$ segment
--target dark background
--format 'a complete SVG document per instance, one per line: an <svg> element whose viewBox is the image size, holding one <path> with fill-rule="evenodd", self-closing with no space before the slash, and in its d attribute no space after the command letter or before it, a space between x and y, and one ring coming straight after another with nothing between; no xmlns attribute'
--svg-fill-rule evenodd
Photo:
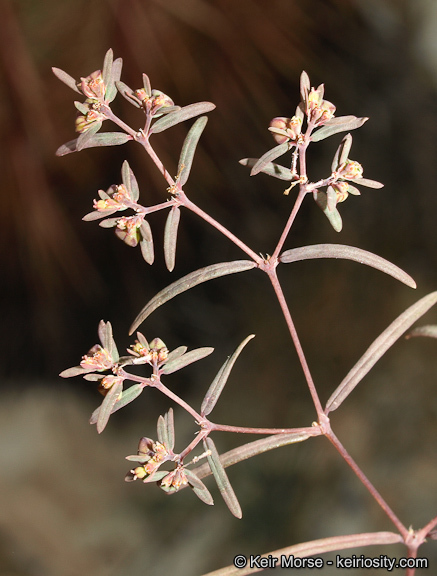
<svg viewBox="0 0 437 576"><path fill-rule="evenodd" d="M56 159L56 147L74 137L74 94L50 73L53 65L78 78L100 68L108 47L125 62L121 79L133 88L140 87L142 71L180 106L207 99L217 104L203 134L186 191L193 200L258 252L271 253L292 206L293 195L283 196L284 183L261 174L252 178L237 160L261 155L274 143L266 127L273 116L291 116L298 101L298 75L305 68L313 85L325 82L326 98L337 105L337 113L371 117L354 136L351 158L364 164L364 176L385 182L383 190L366 189L340 206L345 228L338 235L309 197L284 248L324 242L351 244L377 253L409 272L419 285L416 292L374 270L350 262L316 261L285 265L279 273L322 403L379 333L408 306L437 287L436 238L437 46L437 9L429 2L414 0L216 0L0 1L0 118L2 166L0 246L1 267L1 328L0 573L10 576L46 576L167 574L194 575L229 564L236 553L262 553L306 540L356 532L391 530L392 526L323 438L260 456L229 471L243 508L243 521L232 519L215 491L216 507L206 508L187 491L169 499L153 486L123 484L125 454L134 453L140 435L154 436L156 418L169 404L152 391L114 417L100 438L86 420L100 399L92 384L79 379L63 381L56 374L75 363L95 343L99 319L111 320L120 350L129 345L128 327L139 310L159 289L200 266L243 257L240 251L190 213L182 213L175 272L167 273L162 256L163 213L150 216L157 256L152 269L142 260L139 249L128 248L109 231L80 219L90 210L97 191L120 181L121 162L127 158L139 181L142 201L149 206L166 199L166 184L140 147L131 142L121 147L89 150ZM141 326L147 338L161 337L169 347L215 346L216 354L168 379L169 385L196 407L224 359L250 332L258 335L241 356L214 416L221 423L252 426L307 426L315 416L304 379L268 282L257 270L204 284L168 303ZM332 418L336 433L406 526L421 527L436 513L436 342L431 340L399 341ZM156 136L154 146L173 175L188 123ZM309 174L313 181L327 174L340 134L309 149ZM142 126L141 113L119 96L113 107L133 128ZM192 423L177 413L180 449L192 438ZM216 435L221 451L240 444L241 438ZM431 543L419 552L437 563L437 555ZM373 554L403 555L403 548L377 549ZM435 310L423 322L437 322Z"/></svg>

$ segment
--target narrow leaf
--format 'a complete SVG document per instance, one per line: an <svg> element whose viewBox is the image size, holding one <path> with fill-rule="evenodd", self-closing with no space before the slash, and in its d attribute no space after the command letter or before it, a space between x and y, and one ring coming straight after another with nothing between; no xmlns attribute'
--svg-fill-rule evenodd
<svg viewBox="0 0 437 576"><path fill-rule="evenodd" d="M163 289L150 300L137 316L129 330L131 335L137 328L152 312L165 303L179 294L186 291L199 284L215 278L252 269L257 266L255 262L247 260L242 260L238 261L226 262L211 265L193 272L185 276Z"/></svg>
<svg viewBox="0 0 437 576"><path fill-rule="evenodd" d="M123 62L120 57L113 62L112 67L111 74L111 78L107 86L105 94L105 101L109 103L113 101L117 94L116 82L120 80Z"/></svg>
<svg viewBox="0 0 437 576"><path fill-rule="evenodd" d="M426 337L437 338L437 325L426 325L424 326L418 327L412 330L406 337L406 338L422 336Z"/></svg>
<svg viewBox="0 0 437 576"><path fill-rule="evenodd" d="M304 71L302 71L300 78L300 89L301 97L303 102L306 102L307 96L311 86L310 84L310 80L308 74Z"/></svg>
<svg viewBox="0 0 437 576"><path fill-rule="evenodd" d="M310 541L294 545L264 554L259 557L269 559L274 558L278 559L278 567L281 563L280 558L290 558L290 556L298 558L303 558L311 556L318 556L328 552L345 550L352 548L380 545L394 544L403 542L401 535L391 532L373 532L367 533L337 536ZM248 576L264 569L254 566L249 563L245 568L239 568L232 565L226 567L203 575L204 576Z"/></svg>
<svg viewBox="0 0 437 576"><path fill-rule="evenodd" d="M186 475L188 481L193 491L199 499L208 505L213 505L214 503L213 499L210 493L206 487L200 479L189 469L185 468L184 471Z"/></svg>
<svg viewBox="0 0 437 576"><path fill-rule="evenodd" d="M116 403L119 399L122 391L123 384L121 381L117 381L110 389L106 395L100 407L97 419L97 431L99 434L103 431L106 426L110 416Z"/></svg>
<svg viewBox="0 0 437 576"><path fill-rule="evenodd" d="M187 182L191 169L193 159L199 139L208 121L208 117L203 116L196 120L196 121L191 128L188 133L183 144L178 166L178 181L182 187Z"/></svg>
<svg viewBox="0 0 437 576"><path fill-rule="evenodd" d="M168 438L166 425L165 421L164 416L160 415L158 419L157 426L157 437L159 442L165 446L168 446Z"/></svg>
<svg viewBox="0 0 437 576"><path fill-rule="evenodd" d="M144 219L140 227L141 238L140 242L140 246L143 258L147 263L151 265L154 261L154 251L153 238L151 228L149 223Z"/></svg>
<svg viewBox="0 0 437 576"><path fill-rule="evenodd" d="M328 400L325 410L326 414L338 408L356 386L364 377L384 354L412 324L429 310L437 301L437 292L433 292L421 299L410 307L395 320L371 345L365 353L349 372Z"/></svg>
<svg viewBox="0 0 437 576"><path fill-rule="evenodd" d="M111 414L117 411L133 401L141 394L145 386L141 384L136 384L123 391L120 399L116 402L111 411ZM90 424L96 424L97 422L101 406L99 406L93 413L90 419Z"/></svg>
<svg viewBox="0 0 437 576"><path fill-rule="evenodd" d="M217 374L209 388L202 403L201 410L202 416L209 415L215 406L220 396L227 381L231 371L238 357L248 342L256 336L253 334L247 337L237 348L233 354L227 359Z"/></svg>
<svg viewBox="0 0 437 576"><path fill-rule="evenodd" d="M356 184L376 189L380 189L385 185L380 182L374 180L363 178L356 178L352 181Z"/></svg>
<svg viewBox="0 0 437 576"><path fill-rule="evenodd" d="M81 150L86 148L108 146L120 145L125 143L132 139L131 135L119 132L109 132L105 133L94 134L86 143L86 146L82 143ZM58 156L63 156L73 152L79 151L78 146L78 139L74 139L59 147L55 154Z"/></svg>
<svg viewBox="0 0 437 576"><path fill-rule="evenodd" d="M181 108L180 110L167 114L155 122L152 126L149 133L159 133L179 123L196 116L203 114L212 110L217 106L210 102L199 102Z"/></svg>
<svg viewBox="0 0 437 576"><path fill-rule="evenodd" d="M351 134L347 134L343 139L340 144L335 154L334 158L332 162L331 167L332 172L336 171L340 165L344 163L347 159L352 145L352 138Z"/></svg>
<svg viewBox="0 0 437 576"><path fill-rule="evenodd" d="M260 158L258 160L253 167L250 174L251 176L255 175L264 170L266 166L271 162L277 158L281 156L291 149L293 145L289 142L285 142L274 147L267 152Z"/></svg>
<svg viewBox="0 0 437 576"><path fill-rule="evenodd" d="M166 429L167 439L167 445L166 445L169 450L173 450L175 442L174 421L174 415L173 410L171 407L167 413L166 413L164 417Z"/></svg>
<svg viewBox="0 0 437 576"><path fill-rule="evenodd" d="M329 125L328 122L326 124L311 135L311 140L314 142L320 141L334 134L345 131L353 130L359 128L369 119L365 117L361 118L351 117L344 117L350 119L343 122L334 123ZM341 118L337 119L340 120Z"/></svg>
<svg viewBox="0 0 437 576"><path fill-rule="evenodd" d="M114 50L110 49L106 52L103 65L102 76L105 86L108 86L110 84L112 77L113 55L113 51Z"/></svg>
<svg viewBox="0 0 437 576"><path fill-rule="evenodd" d="M290 169L272 162L268 162L260 171L269 175L277 178L281 180L290 181L293 179L293 173ZM247 166L251 168L259 161L255 158L246 158L239 161L243 166Z"/></svg>
<svg viewBox="0 0 437 576"><path fill-rule="evenodd" d="M166 222L164 234L164 255L167 268L170 272L173 271L175 264L175 260L178 228L180 219L180 208L174 205L169 212Z"/></svg>
<svg viewBox="0 0 437 576"><path fill-rule="evenodd" d="M143 73L142 75L143 83L144 88L148 97L151 97L152 92L151 85L149 78L147 75L148 74Z"/></svg>
<svg viewBox="0 0 437 576"><path fill-rule="evenodd" d="M226 504L233 515L240 519L242 515L241 507L230 483L224 468L220 461L220 458L214 443L211 438L206 438L204 441L205 450L209 450L211 454L207 457L210 468L218 486L220 492Z"/></svg>
<svg viewBox="0 0 437 576"><path fill-rule="evenodd" d="M329 210L327 200L327 195L325 192L318 190L314 196L317 204L322 210L329 221L331 225L336 232L340 232L342 229L342 219L336 207L333 211Z"/></svg>
<svg viewBox="0 0 437 576"><path fill-rule="evenodd" d="M80 366L76 366L65 370L60 373L59 376L63 378L76 377L74 376L82 375L86 374L86 370Z"/></svg>
<svg viewBox="0 0 437 576"><path fill-rule="evenodd" d="M167 363L171 362L171 361L175 360L181 356L187 351L187 347L185 346L180 346L170 352L167 358Z"/></svg>
<svg viewBox="0 0 437 576"><path fill-rule="evenodd" d="M307 432L302 431L283 434L276 434L251 442L220 455L220 461L225 468L273 449L307 440L311 435ZM208 476L212 473L208 464L204 464L195 468L194 472L200 479Z"/></svg>
<svg viewBox="0 0 437 576"><path fill-rule="evenodd" d="M203 347L189 352L177 358L165 363L161 371L162 374L170 374L176 371L209 355L214 351L214 348L208 347Z"/></svg>
<svg viewBox="0 0 437 576"><path fill-rule="evenodd" d="M302 260L322 258L338 258L352 260L370 266L383 272L402 282L412 288L416 288L416 283L411 277L401 269L390 262L368 251L350 246L337 244L319 244L317 245L311 245L285 251L280 255L279 260L283 263L289 263Z"/></svg>
<svg viewBox="0 0 437 576"><path fill-rule="evenodd" d="M78 93L82 94L78 88L76 82L74 78L64 71L58 68L52 66L52 70L55 75L56 76L64 83L69 87Z"/></svg>
<svg viewBox="0 0 437 576"><path fill-rule="evenodd" d="M102 126L102 122L98 121L93 123L87 131L83 133L78 137L77 144L77 151L80 151L85 148L89 147L87 144L100 129Z"/></svg>
<svg viewBox="0 0 437 576"><path fill-rule="evenodd" d="M119 93L129 102L138 108L141 108L141 106L135 98L133 90L123 82L119 80L115 82L116 87Z"/></svg>
<svg viewBox="0 0 437 576"><path fill-rule="evenodd" d="M134 175L132 170L129 165L127 160L124 160L122 167L122 182L126 187L128 191L129 195L134 202L137 202L139 195L139 190L138 183Z"/></svg>
<svg viewBox="0 0 437 576"><path fill-rule="evenodd" d="M86 104L76 101L74 101L74 105L79 112L81 112L81 114L85 115L89 112L89 108Z"/></svg>

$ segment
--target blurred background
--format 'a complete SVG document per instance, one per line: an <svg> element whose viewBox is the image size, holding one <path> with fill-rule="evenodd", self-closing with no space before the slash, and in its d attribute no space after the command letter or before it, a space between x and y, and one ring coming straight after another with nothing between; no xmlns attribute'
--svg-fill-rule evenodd
<svg viewBox="0 0 437 576"><path fill-rule="evenodd" d="M51 66L60 67L78 79L101 67L107 48L124 61L122 80L134 89L140 87L142 71L180 106L207 99L217 104L202 137L186 191L197 204L229 228L257 252L271 253L291 208L294 194L283 196L284 183L261 174L252 178L238 159L260 156L274 144L267 127L274 116L292 116L299 99L298 77L305 68L314 86L325 82L326 98L337 106L337 113L371 117L356 133L350 157L364 165L364 176L386 183L382 190L366 189L340 206L344 228L338 235L309 197L284 248L327 242L350 244L379 254L406 270L418 283L416 292L379 272L352 262L308 261L281 267L279 275L323 403L374 339L400 312L437 287L436 213L437 209L437 3L429 0L65 0L0 0L0 118L2 167L0 246L1 269L0 536L0 574L6 576L106 576L175 574L193 576L230 564L236 553L259 554L307 540L342 534L393 529L389 522L323 438L267 453L228 471L244 512L241 522L232 518L210 481L217 506L208 509L187 490L170 499L155 487L122 482L129 467L123 456L135 453L139 436L155 436L156 419L170 405L152 390L114 417L101 437L88 424L88 417L101 400L92 383L78 379L62 381L57 373L76 364L96 340L99 319L111 320L119 350L129 346L128 327L140 309L158 290L197 267L242 257L241 252L192 214L182 213L175 271L167 273L162 256L163 212L150 216L157 257L152 269L142 260L140 250L127 247L110 231L83 220L99 190L120 182L121 163L127 158L138 179L143 203L150 206L166 198L166 183L140 147L131 142L121 147L92 149L57 159L55 150L74 136L75 94L53 76ZM316 416L299 365L268 281L256 271L208 282L166 304L140 327L148 339L158 336L169 346L215 346L215 354L167 379L168 385L196 407L225 358L250 332L257 335L242 354L213 417L216 421L238 426L308 426ZM336 433L406 526L421 527L437 512L436 393L436 341L421 339L397 342L332 418ZM154 137L154 146L170 173L174 174L188 122ZM326 175L341 134L310 147L309 172L312 181ZM143 126L142 113L119 96L113 109L132 127ZM177 410L178 450L186 446L196 428ZM221 452L241 444L242 438L216 434L216 444ZM401 556L403 548L350 551L359 554ZM431 542L419 551L437 565L437 551ZM437 323L437 311L431 311L421 323Z"/></svg>

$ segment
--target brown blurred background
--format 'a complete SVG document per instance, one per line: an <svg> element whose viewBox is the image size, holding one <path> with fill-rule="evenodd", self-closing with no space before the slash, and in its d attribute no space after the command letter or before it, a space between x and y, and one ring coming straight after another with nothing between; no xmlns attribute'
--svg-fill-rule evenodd
<svg viewBox="0 0 437 576"><path fill-rule="evenodd" d="M391 526L335 453L321 439L254 458L229 472L245 513L240 523L230 517L215 491L216 506L209 510L187 491L169 499L153 486L124 485L125 455L134 452L140 435L153 436L157 416L169 407L153 390L114 418L101 438L86 422L99 397L89 382L60 380L56 374L75 363L95 342L99 319L111 320L120 350L128 345L127 329L140 308L162 287L198 267L241 257L241 252L189 212L182 215L175 272L166 272L162 255L163 213L151 216L157 256L152 268L109 231L80 219L90 210L98 189L120 182L121 163L127 158L138 179L143 203L150 205L164 200L166 185L141 148L132 143L119 147L89 150L57 159L56 147L74 137L75 95L50 73L53 65L78 78L100 68L109 46L124 62L122 79L133 88L140 87L142 71L180 106L207 99L217 105L204 132L186 189L194 201L260 253L272 252L294 198L282 195L284 184L261 174L251 179L238 159L262 154L274 144L266 127L273 116L291 116L298 101L298 78L304 68L315 86L324 81L327 99L337 104L337 113L371 117L355 135L351 158L364 164L365 176L385 182L384 190L367 190L340 206L345 228L337 235L311 199L304 205L285 248L323 242L340 242L370 250L396 263L414 277L419 287L415 292L378 272L350 262L318 261L284 265L279 274L323 402L373 340L401 311L437 286L436 215L437 71L437 4L423 0L72 0L39 2L0 0L0 122L3 165L0 240L1 275L0 534L0 574L7 576L105 576L174 574L191 576L229 564L236 553L261 553L304 540L362 531L391 530ZM196 406L227 355L250 333L258 335L242 355L214 416L218 422L251 426L304 426L315 418L298 362L268 282L255 271L205 284L165 305L141 327L147 337L161 336L170 349L180 345L216 347L216 354L169 379L169 385ZM332 418L338 435L407 526L421 527L436 513L436 341L399 341ZM187 124L155 136L155 147L168 169L174 174ZM326 174L341 135L314 145L309 154L310 177L315 180ZM113 107L133 128L142 126L141 113L119 96ZM191 422L177 414L181 449L192 438ZM239 444L242 438L216 436L221 451ZM420 551L437 565L437 554L431 543ZM437 322L435 310L423 322ZM403 549L382 551L398 557Z"/></svg>

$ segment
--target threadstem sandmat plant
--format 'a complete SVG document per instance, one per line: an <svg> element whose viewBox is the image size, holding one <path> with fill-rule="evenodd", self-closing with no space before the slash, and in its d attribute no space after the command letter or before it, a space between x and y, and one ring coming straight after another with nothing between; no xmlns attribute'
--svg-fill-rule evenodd
<svg viewBox="0 0 437 576"><path fill-rule="evenodd" d="M98 328L99 343L92 347L77 366L61 372L62 377L83 376L86 380L96 382L104 400L90 418L100 434L104 430L112 414L135 400L148 388L155 388L192 417L198 430L181 452L175 452L175 433L172 407L158 419L156 435L141 438L136 455L126 456L134 464L126 476L126 481L141 480L145 483L154 483L165 492L174 493L188 486L206 504L212 505L214 500L202 480L212 474L231 513L240 519L243 512L224 468L272 449L323 435L331 443L393 524L394 532L375 532L332 537L291 546L271 553L273 558L291 554L302 557L364 546L403 543L410 561L405 574L414 575L418 548L428 539L437 539L437 515L419 530L407 528L349 454L331 428L329 414L338 408L382 356L423 315L437 302L437 291L425 296L397 317L371 345L339 384L323 407L289 310L277 273L277 266L301 260L321 258L339 258L352 260L380 270L412 288L416 287L414 280L401 269L379 256L355 247L338 244L320 244L282 250L304 199L311 195L337 233L343 228L338 206L351 195L360 196L362 187L377 189L383 187L380 183L363 177L363 166L351 158L352 137L349 132L362 126L368 119L351 116L337 116L334 104L324 99L324 85L312 89L307 72L302 73L300 83L300 101L291 117L275 117L269 127L276 145L259 158L245 158L239 162L255 175L261 172L283 181L280 191L294 201L286 224L271 255L261 256L189 199L184 190L189 177L197 145L208 120L204 114L216 108L211 102L201 102L181 107L160 90L152 89L148 76L143 73L142 86L134 91L120 80L122 63L109 49L105 57L103 67L78 81L62 70L53 68L55 75L85 100L74 104L77 109L76 130L80 136L57 149L58 157L92 147L120 145L132 140L141 145L159 170L166 184L167 198L161 203L151 206L141 205L138 183L127 161L121 166L121 180L105 191L100 190L86 221L100 220L102 228L114 228L115 234L129 246L139 246L144 259L150 266L154 261L153 235L147 216L155 211L168 210L164 234L164 258L168 271L174 270L181 208L187 208L217 230L244 253L245 259L213 264L189 273L163 289L146 304L132 323L130 334L137 334L125 357L119 355L110 323L102 320ZM189 351L182 345L170 351L159 336L149 340L137 329L160 306L196 285L219 277L251 270L256 268L268 275L303 371L316 413L316 421L302 428L248 428L215 423L210 418L236 361L254 335L249 335L225 361L204 394L200 407L193 407L167 385L173 373L211 354L214 348L204 347ZM151 145L154 135L196 117L183 143L176 175L170 174ZM310 144L344 132L327 176L315 182L310 181L307 171L307 149ZM137 108L145 124L139 129L131 128L113 112L110 105L119 93ZM212 437L216 431L265 436L220 455ZM232 566L216 571L214 575L250 574L272 564L242 568ZM437 326L414 328L408 335L437 337ZM100 132L102 125L108 119L119 131ZM275 163L283 155L285 165Z"/></svg>

